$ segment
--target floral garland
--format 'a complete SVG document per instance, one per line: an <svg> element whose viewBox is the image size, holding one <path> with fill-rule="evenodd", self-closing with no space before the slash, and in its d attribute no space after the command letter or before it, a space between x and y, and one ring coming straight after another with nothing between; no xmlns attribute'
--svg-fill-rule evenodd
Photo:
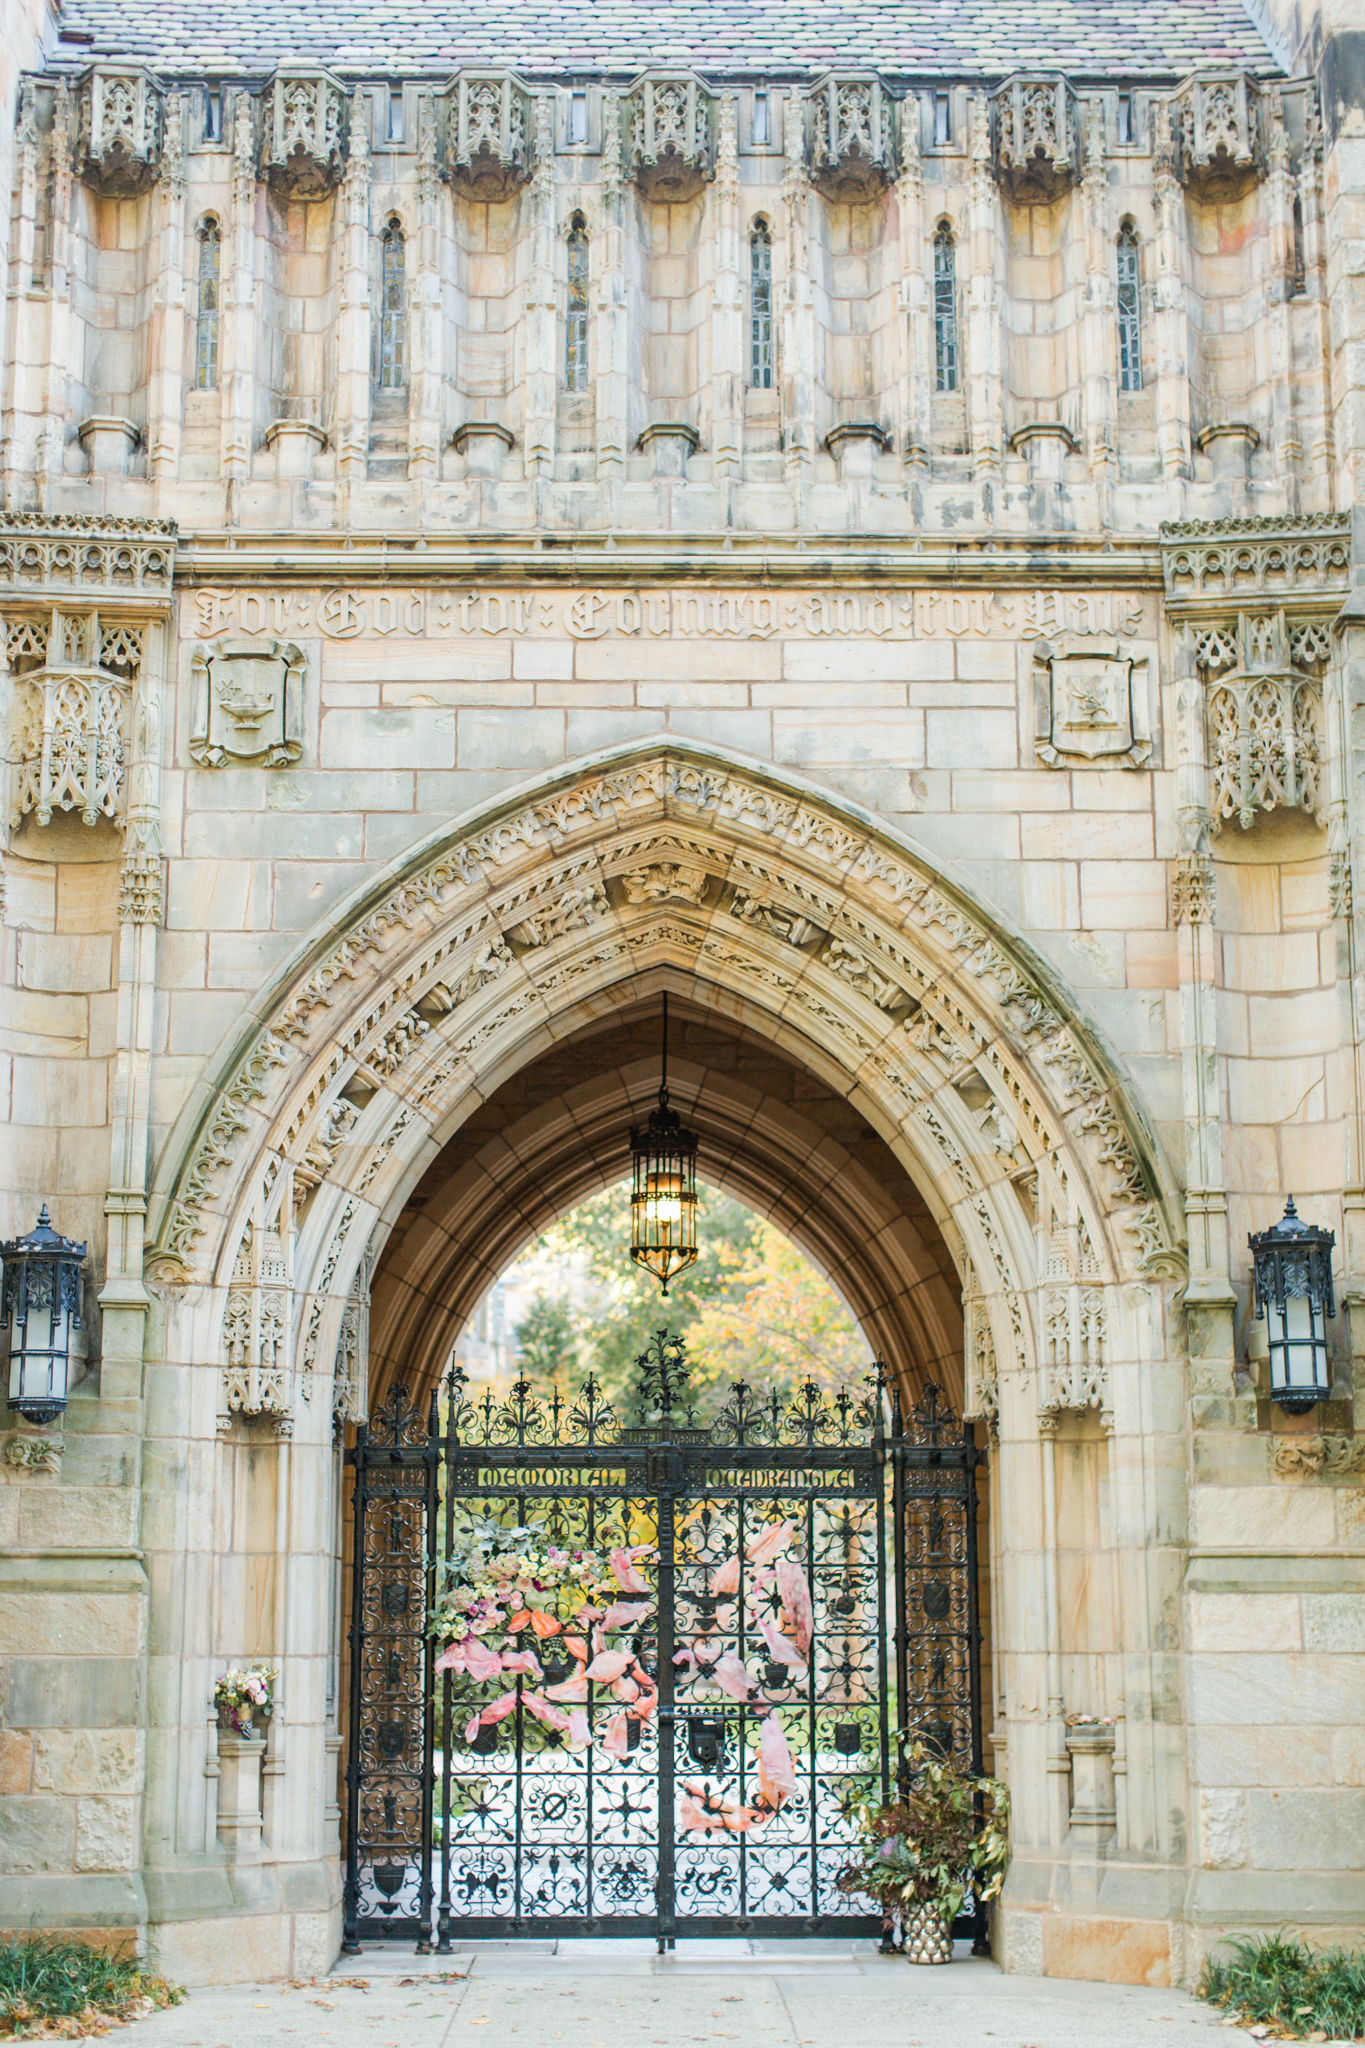
<svg viewBox="0 0 1365 2048"><path fill-rule="evenodd" d="M593 1741L587 1706L590 1685L606 1685L623 1708L607 1724L602 1745L609 1755L624 1757L638 1739L629 1724L647 1722L657 1704L657 1687L635 1653L612 1648L605 1639L618 1629L638 1626L653 1609L652 1589L638 1567L657 1558L655 1545L628 1543L625 1531L604 1532L607 1551L547 1542L543 1529L472 1518L445 1560L446 1586L437 1601L431 1633L445 1645L435 1663L436 1673L459 1672L484 1685L510 1675L521 1682L473 1714L464 1732L468 1742L505 1719L520 1705L575 1751ZM542 1661L551 1642L573 1661L572 1674L550 1684Z"/></svg>

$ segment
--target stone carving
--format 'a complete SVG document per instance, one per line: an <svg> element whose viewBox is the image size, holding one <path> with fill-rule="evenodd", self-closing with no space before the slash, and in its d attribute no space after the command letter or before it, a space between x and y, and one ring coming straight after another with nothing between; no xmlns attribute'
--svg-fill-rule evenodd
<svg viewBox="0 0 1365 2048"><path fill-rule="evenodd" d="M462 71L446 91L444 175L479 201L495 203L509 198L531 174L531 97L525 85L510 70Z"/></svg>
<svg viewBox="0 0 1365 2048"><path fill-rule="evenodd" d="M1171 876L1171 917L1174 924L1209 924L1213 922L1216 902L1216 887L1212 862L1203 853L1192 853L1179 856L1173 866Z"/></svg>
<svg viewBox="0 0 1365 2048"><path fill-rule="evenodd" d="M164 922L165 862L160 852L142 845L127 853L122 864L118 910L119 923L159 926Z"/></svg>
<svg viewBox="0 0 1365 2048"><path fill-rule="evenodd" d="M877 77L870 73L830 73L818 81L807 95L807 150L812 182L830 198L854 205L876 196L896 178L894 105Z"/></svg>
<svg viewBox="0 0 1365 2048"><path fill-rule="evenodd" d="M6 655L14 683L10 752L16 774L10 825L32 811L45 826L56 810L77 811L88 826L104 816L122 821L126 807L128 728L131 675L141 658L141 636L121 626L102 634L98 614L56 611L41 619L12 619L6 637Z"/></svg>
<svg viewBox="0 0 1365 2048"><path fill-rule="evenodd" d="M338 1427L365 1422L367 1414L371 1253L367 1250L359 1265L343 1312L338 1336L333 1383L333 1419Z"/></svg>
<svg viewBox="0 0 1365 2048"><path fill-rule="evenodd" d="M704 868L681 863L665 861L646 866L624 875L622 879L627 905L680 901L699 906L704 902L710 878Z"/></svg>
<svg viewBox="0 0 1365 2048"><path fill-rule="evenodd" d="M1037 77L1021 75L1009 80L991 97L994 173L1000 185L1014 197L1049 198L1078 182L1081 163L1079 110L1076 96L1066 80L1056 76Z"/></svg>
<svg viewBox="0 0 1365 2048"><path fill-rule="evenodd" d="M295 1199L297 1205L330 1171L342 1146L358 1118L359 1109L345 1097L339 1096L324 1108L294 1168Z"/></svg>
<svg viewBox="0 0 1365 2048"><path fill-rule="evenodd" d="M821 963L878 1007L888 1012L903 1011L909 1000L904 990L892 979L878 971L865 957L845 939L835 935L821 956Z"/></svg>
<svg viewBox="0 0 1365 2048"><path fill-rule="evenodd" d="M1210 823L1215 832L1234 815L1245 830L1259 812L1281 807L1303 809L1320 819L1325 795L1321 686L1317 678L1298 671L1292 663L1290 632L1284 611L1239 614L1235 631L1235 667L1225 668L1233 637L1226 630L1196 638L1196 658L1205 657L1207 745ZM1316 649L1317 641L1299 633L1300 644Z"/></svg>
<svg viewBox="0 0 1365 2048"><path fill-rule="evenodd" d="M191 661L192 704L190 754L200 766L214 768L230 763L257 763L268 768L289 766L302 756L305 656L297 644L234 638L207 650L196 646Z"/></svg>
<svg viewBox="0 0 1365 2048"><path fill-rule="evenodd" d="M540 861L586 832L610 832L613 817L633 827L651 808L695 831L709 817L747 835L744 862L755 884L738 892L726 913L796 946L813 947L829 929L833 898L822 922L773 900L774 889L807 889L812 907L822 901L814 884L766 867L751 849L760 838L785 845L838 877L875 920L928 936L954 959L952 971L978 978L1009 1015L1011 1035L1041 1040L1036 1057L1065 1069L1065 1087L1113 1177L1110 1201L1151 1217L1143 1256L1163 1237L1164 1222L1118 1113L1032 976L1010 958L969 912L901 854L745 775L667 752L600 773L513 812L480 833L442 847L424 866L405 877L299 982L218 1098L165 1209L154 1256L169 1273L183 1272L189 1251L208 1227L202 1212L213 1178L228 1161L246 1124L241 1105L264 1092L270 1068L296 1060L319 1012L331 1006L339 984L370 976L367 956L382 953L397 927L413 931L434 911L444 934L425 954L406 960L403 986L413 990L436 963L479 933L485 934L484 979L495 980L509 965L486 935L491 919L516 918L504 937L520 947L542 945L551 934L610 913L602 883L584 881L586 857L569 870L574 884L521 885L501 909L484 906L502 871ZM988 1055L1025 1121L1046 1145L1059 1143L1054 1117L1040 1121L1028 1070L1005 1067L997 1044ZM724 948L714 927L705 949L790 993L795 980L745 948ZM468 1056L539 998L525 987L453 1049ZM396 994L389 988L349 1032L346 1043L356 1049L377 1031ZM848 1019L825 1006L832 1031L858 1052ZM469 921L451 928L451 898L468 891ZM559 888L554 912L531 911L529 900ZM869 949L885 953L888 943L859 921ZM630 945L655 944L653 928L631 936ZM422 1007L448 984L437 982L417 1004ZM903 972L922 981L925 969L908 964ZM677 944L701 941L680 928ZM371 1160L362 1188L380 1168Z"/></svg>
<svg viewBox="0 0 1365 2048"><path fill-rule="evenodd" d="M551 906L524 919L510 928L506 936L528 949L543 946L571 931L581 928L609 914L610 907L602 884L594 881L583 886L560 890Z"/></svg>
<svg viewBox="0 0 1365 2048"><path fill-rule="evenodd" d="M1304 1436L1275 1438L1271 1466L1277 1477L1307 1479L1321 1476L1355 1478L1365 1475L1365 1437Z"/></svg>
<svg viewBox="0 0 1365 2048"><path fill-rule="evenodd" d="M690 71L648 72L633 84L623 99L627 123L630 174L645 197L665 202L679 202L695 197L714 175L715 97L706 85Z"/></svg>
<svg viewBox="0 0 1365 2048"><path fill-rule="evenodd" d="M414 1009L403 1017L381 1038L370 1052L367 1063L377 1072L387 1078L392 1076L408 1059L432 1028L429 1022Z"/></svg>
<svg viewBox="0 0 1365 2048"><path fill-rule="evenodd" d="M102 588L138 591L169 599L175 557L175 523L170 521L9 512L0 517L0 589L15 595L77 589L92 597Z"/></svg>
<svg viewBox="0 0 1365 2048"><path fill-rule="evenodd" d="M112 196L133 196L147 189L155 179L161 162L164 121L164 97L158 81L139 64L93 64L82 75L77 88L79 129L78 150L79 174L87 184Z"/></svg>
<svg viewBox="0 0 1365 2048"><path fill-rule="evenodd" d="M322 67L281 64L265 90L260 163L261 173L282 196L303 200L323 199L341 180L347 155L349 114L347 93L342 84Z"/></svg>
<svg viewBox="0 0 1365 2048"><path fill-rule="evenodd" d="M1346 514L1326 513L1294 517L1164 523L1160 529L1165 589L1168 600L1197 599L1243 603L1261 595L1272 600L1313 592L1345 594L1350 578L1350 518Z"/></svg>
<svg viewBox="0 0 1365 2048"><path fill-rule="evenodd" d="M5 1437L3 1441L3 1458L7 1465L21 1472L59 1474L64 1450L64 1437L45 1434L40 1436L16 1432Z"/></svg>
<svg viewBox="0 0 1365 2048"><path fill-rule="evenodd" d="M281 1437L293 1433L289 1361L290 1285L287 1255L278 1229L248 1223L234 1264L223 1326L223 1361L218 1416L219 1432L229 1429L234 1413L248 1418L268 1417Z"/></svg>
<svg viewBox="0 0 1365 2048"><path fill-rule="evenodd" d="M513 963L513 955L501 936L493 936L480 945L469 967L453 988L445 982L434 983L417 1005L418 1010L433 1019L448 1014L503 974Z"/></svg>
<svg viewBox="0 0 1365 2048"><path fill-rule="evenodd" d="M1246 191L1264 173L1258 85L1243 72L1199 74L1186 81L1175 94L1177 155L1177 175L1186 187L1202 198L1230 198Z"/></svg>
<svg viewBox="0 0 1365 2048"><path fill-rule="evenodd" d="M1144 767L1153 749L1148 710L1147 660L1118 639L1083 639L1068 633L1055 640L1034 642L1035 744L1038 758L1048 766L1064 768L1099 762L1106 766Z"/></svg>
<svg viewBox="0 0 1365 2048"><path fill-rule="evenodd" d="M1112 1427L1107 1351L1108 1345L1107 1320L1103 1288L1083 1284L1084 1276L1071 1276L1068 1286L1044 1286L1039 1299L1042 1371L1039 1407L1040 1416L1097 1408L1107 1429ZM1070 1260L1055 1238L1047 1270L1066 1269Z"/></svg>
<svg viewBox="0 0 1365 2048"><path fill-rule="evenodd" d="M967 1277L964 1281L964 1372L965 1388L963 1412L967 1419L984 1419L992 1442L999 1439L999 1372L988 1306L976 1290L974 1270L967 1260Z"/></svg>

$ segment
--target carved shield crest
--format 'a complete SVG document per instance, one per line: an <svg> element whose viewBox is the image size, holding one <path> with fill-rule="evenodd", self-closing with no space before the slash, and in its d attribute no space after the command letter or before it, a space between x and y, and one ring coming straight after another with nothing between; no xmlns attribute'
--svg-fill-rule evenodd
<svg viewBox="0 0 1365 2048"><path fill-rule="evenodd" d="M302 751L304 654L292 643L243 639L225 640L210 650L197 647L192 660L193 708L190 753L201 766L216 767L232 761L282 767L298 760Z"/></svg>
<svg viewBox="0 0 1365 2048"><path fill-rule="evenodd" d="M1151 755L1151 737L1147 719L1147 661L1118 639L1068 634L1048 642L1036 642L1033 655L1036 717L1036 746L1039 759L1052 766L1095 764L1105 766L1142 767Z"/></svg>

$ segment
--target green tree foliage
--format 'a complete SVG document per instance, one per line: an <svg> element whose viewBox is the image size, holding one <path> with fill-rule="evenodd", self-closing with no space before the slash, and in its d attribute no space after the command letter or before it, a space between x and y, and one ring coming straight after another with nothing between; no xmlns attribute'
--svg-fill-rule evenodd
<svg viewBox="0 0 1365 2048"><path fill-rule="evenodd" d="M515 1327L513 1334L517 1348L519 1369L523 1377L538 1384L563 1383L579 1369L579 1352L572 1304L567 1296L552 1297L542 1290L535 1295L525 1317Z"/></svg>
<svg viewBox="0 0 1365 2048"><path fill-rule="evenodd" d="M742 1376L756 1392L788 1400L808 1377L829 1390L859 1381L871 1362L868 1347L839 1296L779 1231L735 1199L704 1185L699 1188L698 1260L672 1283L665 1298L655 1278L629 1261L630 1189L623 1183L603 1191L564 1217L549 1236L549 1249L582 1256L598 1297L594 1308L578 1318L580 1355L621 1417L633 1418L636 1409L637 1361L655 1331L665 1326L686 1339L692 1361L698 1418L708 1421L723 1403L732 1380ZM527 1363L526 1375L568 1389L573 1377L547 1362L543 1377Z"/></svg>

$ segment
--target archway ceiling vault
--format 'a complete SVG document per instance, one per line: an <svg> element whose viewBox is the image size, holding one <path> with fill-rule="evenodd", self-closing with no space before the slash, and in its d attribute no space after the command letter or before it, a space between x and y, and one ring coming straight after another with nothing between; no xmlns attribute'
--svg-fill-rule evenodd
<svg viewBox="0 0 1365 2048"><path fill-rule="evenodd" d="M768 1217L801 1247L848 1301L871 1343L910 1385L931 1377L961 1401L961 1320L955 1264L913 1180L846 1098L782 1056L770 1042L689 1002L673 1012L670 1098L701 1138L701 1176ZM621 1178L628 1164L627 1131L652 1105L658 1085L658 1003L651 1001L579 1033L523 1068L480 1106L427 1170L393 1227L374 1276L371 1324L371 1401L379 1401L396 1378L415 1391L429 1388L483 1291L530 1240L593 1191Z"/></svg>
<svg viewBox="0 0 1365 2048"><path fill-rule="evenodd" d="M265 991L210 1066L161 1153L148 1221L152 1275L210 1282L220 1302L247 1219L283 1202L307 1155L327 1161L297 1237L294 1279L320 1356L367 1246L376 1252L441 1150L509 1079L594 1023L668 987L758 1038L852 1106L917 1185L959 1272L1007 1303L1017 1347L1027 1343L1017 1301L1036 1279L1036 1245L1020 1192L1042 1204L1042 1222L1084 1227L1105 1279L1179 1276L1178 1205L1148 1121L1118 1062L1074 995L1020 936L918 848L837 798L785 773L670 737L581 762L427 839L334 913ZM861 1311L870 1317L893 1291L869 1281ZM364 1106L342 1131L343 1093ZM543 1167L574 1186L575 1165Z"/></svg>

